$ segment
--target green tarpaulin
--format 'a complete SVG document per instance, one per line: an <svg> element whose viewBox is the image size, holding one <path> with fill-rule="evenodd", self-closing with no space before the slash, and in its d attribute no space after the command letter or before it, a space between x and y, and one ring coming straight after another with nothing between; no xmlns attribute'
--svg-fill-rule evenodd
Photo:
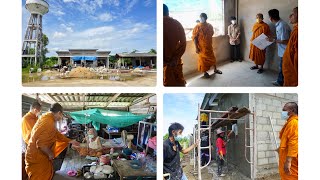
<svg viewBox="0 0 320 180"><path fill-rule="evenodd" d="M137 115L130 113L132 112L118 111L111 110L97 109L89 109L91 110L86 110L73 112L69 112L69 114L75 121L80 123L83 124L87 124L91 122L92 122L92 124L96 130L100 130L100 123L104 124L108 124L110 126L118 128L125 127L129 126L138 122L151 115Z"/></svg>

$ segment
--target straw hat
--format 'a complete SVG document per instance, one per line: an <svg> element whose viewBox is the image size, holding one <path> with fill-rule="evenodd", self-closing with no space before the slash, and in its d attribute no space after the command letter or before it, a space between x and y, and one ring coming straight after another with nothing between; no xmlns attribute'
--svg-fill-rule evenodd
<svg viewBox="0 0 320 180"><path fill-rule="evenodd" d="M220 134L225 132L220 129L222 128L220 128L216 130L217 134Z"/></svg>

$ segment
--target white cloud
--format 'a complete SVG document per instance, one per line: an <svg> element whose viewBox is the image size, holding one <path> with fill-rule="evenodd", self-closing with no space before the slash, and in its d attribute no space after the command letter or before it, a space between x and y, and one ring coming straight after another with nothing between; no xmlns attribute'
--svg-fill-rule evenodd
<svg viewBox="0 0 320 180"><path fill-rule="evenodd" d="M56 10L58 11L54 11L50 12L54 14L54 15L61 16L65 14L62 10Z"/></svg>
<svg viewBox="0 0 320 180"><path fill-rule="evenodd" d="M150 34L146 34L146 31L151 27L147 24L139 23L130 23L125 25L121 24L118 26L104 26L92 28L77 32L76 30L72 33L65 33L54 32L51 36L54 40L50 41L48 49L53 49L53 47L59 47L59 49L82 48L90 48L107 49L112 51L116 53L125 51L127 49L137 49L141 51L147 49L156 48L154 47L150 47L149 42L148 44L142 43L146 39L151 39ZM50 55L54 53L56 51L51 51ZM155 39L150 41L155 43ZM62 37L64 39L57 39Z"/></svg>
<svg viewBox="0 0 320 180"><path fill-rule="evenodd" d="M64 0L62 1L66 3L71 2L76 2L76 0Z"/></svg>
<svg viewBox="0 0 320 180"><path fill-rule="evenodd" d="M120 0L107 0L106 2L108 5L119 6L120 4Z"/></svg>
<svg viewBox="0 0 320 180"><path fill-rule="evenodd" d="M66 34L61 32L54 32L53 37L55 39L57 39L62 38L66 36Z"/></svg>
<svg viewBox="0 0 320 180"><path fill-rule="evenodd" d="M144 3L145 7L147 7L151 6L153 0L145 0Z"/></svg>
<svg viewBox="0 0 320 180"><path fill-rule="evenodd" d="M138 0L126 0L125 9L125 13L129 13L132 9L134 6L135 5L138 3Z"/></svg>
<svg viewBox="0 0 320 180"><path fill-rule="evenodd" d="M106 13L101 14L96 18L99 19L100 21L107 22L112 21L114 18L110 13L106 12Z"/></svg>
<svg viewBox="0 0 320 180"><path fill-rule="evenodd" d="M74 32L73 28L69 25L63 24L59 25L66 31L70 33Z"/></svg>

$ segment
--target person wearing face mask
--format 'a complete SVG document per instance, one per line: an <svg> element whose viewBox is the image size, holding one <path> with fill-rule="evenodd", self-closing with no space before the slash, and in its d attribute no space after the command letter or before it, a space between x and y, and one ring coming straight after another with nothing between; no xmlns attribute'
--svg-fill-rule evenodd
<svg viewBox="0 0 320 180"><path fill-rule="evenodd" d="M34 101L36 102L33 102L28 113L23 116L22 121L22 137L23 141L22 150L22 178L23 180L28 178L28 177L24 168L25 168L25 154L26 148L30 138L31 132L33 127L36 123L41 112L41 105L38 101Z"/></svg>
<svg viewBox="0 0 320 180"><path fill-rule="evenodd" d="M222 74L222 72L216 68L216 60L215 55L213 51L212 38L214 32L213 28L211 24L206 22L207 20L207 16L205 13L201 13L200 16L200 23L195 26L193 30L192 39L193 40L195 44L196 52L198 55L198 71L204 73L204 77L206 78L210 78L210 76L207 71L209 71L212 65L214 68L214 73L218 74Z"/></svg>
<svg viewBox="0 0 320 180"><path fill-rule="evenodd" d="M168 139L164 140L163 149L163 173L165 174L169 173L170 175L170 180L187 180L186 176L183 172L182 168L180 164L180 152L184 154L188 153L196 147L197 147L201 140L197 140L196 143L185 149L183 149L179 142L179 141L182 137L182 133L184 129L184 128L181 124L177 123L174 123L169 126L168 131L169 135Z"/></svg>
<svg viewBox="0 0 320 180"><path fill-rule="evenodd" d="M164 51L163 74L163 82L164 86L185 86L186 82L183 75L183 63L181 58L184 53L186 49L186 36L183 28L180 22L174 19L169 16L169 10L167 6L163 3L163 45Z"/></svg>
<svg viewBox="0 0 320 180"><path fill-rule="evenodd" d="M231 19L231 25L228 26L228 30L229 42L231 46L231 62L237 61L237 59L240 63L242 60L240 58L240 27L236 22L236 17L232 16Z"/></svg>
<svg viewBox="0 0 320 180"><path fill-rule="evenodd" d="M254 60L255 65L250 68L252 70L258 69L257 73L259 74L263 73L264 69L263 68L265 62L266 50L261 50L255 46L251 43L250 46L250 50L249 57L253 62ZM250 40L251 42L259 36L264 33L266 36L270 36L270 29L268 25L264 22L263 21L263 14L260 13L256 15L256 22L253 27L252 32L253 32L251 40Z"/></svg>
<svg viewBox="0 0 320 180"><path fill-rule="evenodd" d="M60 133L55 127L55 122L63 120L63 107L58 103L56 103L51 105L50 111L45 114L37 121L32 130L30 139L27 148L25 156L26 171L30 180L51 180L54 174L53 165L53 159L59 155L68 145L70 143L73 145L77 146L81 145L77 141L69 139Z"/></svg>
<svg viewBox="0 0 320 180"><path fill-rule="evenodd" d="M286 122L282 128L280 132L280 145L277 151L279 154L279 173L281 177L282 180L298 180L298 105L294 102L290 102L285 104L282 110L282 119L286 120Z"/></svg>
<svg viewBox="0 0 320 180"><path fill-rule="evenodd" d="M290 16L290 23L293 24L293 29L285 51L283 57L283 62L282 67L284 79L284 83L283 86L298 86L298 7L294 8L291 15Z"/></svg>
<svg viewBox="0 0 320 180"><path fill-rule="evenodd" d="M275 42L277 44L278 48L278 56L280 57L279 66L279 72L277 80L272 83L273 85L278 86L283 86L283 82L284 80L282 72L282 61L283 55L287 45L288 41L290 37L291 30L288 24L280 18L279 13L280 12L276 9L272 9L268 11L268 12L270 19L270 20L274 25L275 23L276 31L276 37L274 38L270 37L267 39L271 42Z"/></svg>
<svg viewBox="0 0 320 180"><path fill-rule="evenodd" d="M102 146L100 137L98 136L97 132L94 128L90 128L88 131L88 134L84 141L84 142L88 142L89 146L89 148L95 151L96 152L102 151Z"/></svg>

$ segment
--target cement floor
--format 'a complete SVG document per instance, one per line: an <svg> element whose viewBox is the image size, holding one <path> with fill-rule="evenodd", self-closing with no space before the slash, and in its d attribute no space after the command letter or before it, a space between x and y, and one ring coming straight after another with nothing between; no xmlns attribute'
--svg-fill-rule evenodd
<svg viewBox="0 0 320 180"><path fill-rule="evenodd" d="M266 69L262 74L258 74L256 70L249 70L255 64L250 61L234 62L232 63L228 61L224 63L219 65L218 64L218 69L224 73L222 74L214 74L214 70L212 68L208 73L212 76L208 79L204 78L202 73L198 73L190 75L185 77L187 84L186 86L191 87L276 87L272 85L272 81L276 81L278 74L277 72Z"/></svg>

